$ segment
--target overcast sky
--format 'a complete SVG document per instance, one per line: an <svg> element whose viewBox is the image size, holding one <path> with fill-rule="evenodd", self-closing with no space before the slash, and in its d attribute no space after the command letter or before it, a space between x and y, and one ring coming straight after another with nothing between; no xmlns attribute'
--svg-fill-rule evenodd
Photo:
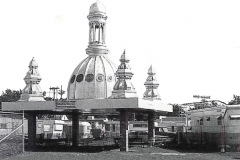
<svg viewBox="0 0 240 160"><path fill-rule="evenodd" d="M107 8L107 29L106 33L107 45L111 52L111 59L119 66L119 59L125 48L130 60L130 65L134 74L132 82L140 98L145 90L144 83L147 77L147 71L151 64L155 67L157 72L156 76L160 84L158 90L163 101L167 103L185 103L199 100L193 99L193 95L204 95L211 96L211 99L227 102L231 100L234 94L240 95L240 63L239 59L240 43L240 0L234 0L131 0L100 0ZM0 92L8 88L17 90L26 87L23 79L26 74L30 60L34 57L39 65L39 71L42 77L40 84L42 90L48 92L50 86L62 86L65 91L74 68L88 55L84 52L88 44L88 16L90 6L96 0L0 0L0 69L1 73Z"/></svg>

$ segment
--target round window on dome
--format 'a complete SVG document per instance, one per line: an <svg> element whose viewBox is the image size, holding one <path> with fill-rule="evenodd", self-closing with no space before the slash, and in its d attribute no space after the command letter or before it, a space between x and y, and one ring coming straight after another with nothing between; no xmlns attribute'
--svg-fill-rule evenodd
<svg viewBox="0 0 240 160"><path fill-rule="evenodd" d="M113 80L113 76L112 75L108 75L107 81L108 80L110 82Z"/></svg>
<svg viewBox="0 0 240 160"><path fill-rule="evenodd" d="M87 74L87 77L86 75L85 79L87 82L92 82L94 78L94 75L92 74Z"/></svg>
<svg viewBox="0 0 240 160"><path fill-rule="evenodd" d="M73 75L70 81L72 84L74 81L76 76L74 75Z"/></svg>
<svg viewBox="0 0 240 160"><path fill-rule="evenodd" d="M96 79L98 82L102 82L104 79L104 75L102 74L98 74Z"/></svg>
<svg viewBox="0 0 240 160"><path fill-rule="evenodd" d="M81 82L82 81L84 77L83 74L79 74L76 79L77 82Z"/></svg>

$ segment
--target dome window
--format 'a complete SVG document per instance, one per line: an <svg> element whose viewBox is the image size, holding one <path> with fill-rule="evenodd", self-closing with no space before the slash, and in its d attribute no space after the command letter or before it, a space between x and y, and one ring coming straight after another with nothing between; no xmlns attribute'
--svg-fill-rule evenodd
<svg viewBox="0 0 240 160"><path fill-rule="evenodd" d="M96 79L98 82L102 82L104 79L104 75L102 74L98 74L97 77L97 79Z"/></svg>
<svg viewBox="0 0 240 160"><path fill-rule="evenodd" d="M94 78L94 75L92 74L88 74L85 78L86 81L88 82L92 82Z"/></svg>
<svg viewBox="0 0 240 160"><path fill-rule="evenodd" d="M112 75L109 75L107 79L110 83L113 79Z"/></svg>
<svg viewBox="0 0 240 160"><path fill-rule="evenodd" d="M74 75L73 75L70 81L72 84L74 81L76 76Z"/></svg>
<svg viewBox="0 0 240 160"><path fill-rule="evenodd" d="M82 81L84 77L83 74L79 74L76 79L77 82L81 82Z"/></svg>

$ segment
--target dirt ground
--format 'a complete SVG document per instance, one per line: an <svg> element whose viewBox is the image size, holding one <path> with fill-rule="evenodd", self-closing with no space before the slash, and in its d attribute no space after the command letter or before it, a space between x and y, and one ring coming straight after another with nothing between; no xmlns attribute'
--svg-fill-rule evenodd
<svg viewBox="0 0 240 160"><path fill-rule="evenodd" d="M127 160L125 159L132 160L152 160L156 159L183 160L193 160L191 159L200 160L221 160L240 159L240 153L236 152L229 152L225 153L215 152L209 153L197 151L190 150L192 151L188 152L184 150L166 148L154 147L149 147L143 148L140 146L135 146L130 148L129 147L129 152L120 152L119 149L115 149L106 151L102 151L89 153L85 152L30 152L26 152L22 154L5 158L8 160L66 160L77 160L81 159L88 160L111 160L115 159L120 160Z"/></svg>

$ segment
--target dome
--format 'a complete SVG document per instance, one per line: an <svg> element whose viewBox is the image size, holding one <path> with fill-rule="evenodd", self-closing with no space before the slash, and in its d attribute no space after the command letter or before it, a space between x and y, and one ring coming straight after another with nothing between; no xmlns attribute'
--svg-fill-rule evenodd
<svg viewBox="0 0 240 160"><path fill-rule="evenodd" d="M116 67L110 60L107 55L100 55L98 56L89 56L78 65L75 69L70 78L68 85L68 99L96 99L107 98L112 95L111 94L114 86L116 82L115 71L116 73Z"/></svg>
<svg viewBox="0 0 240 160"><path fill-rule="evenodd" d="M89 13L101 12L106 13L106 9L104 5L99 1L97 1L91 5L90 8Z"/></svg>

